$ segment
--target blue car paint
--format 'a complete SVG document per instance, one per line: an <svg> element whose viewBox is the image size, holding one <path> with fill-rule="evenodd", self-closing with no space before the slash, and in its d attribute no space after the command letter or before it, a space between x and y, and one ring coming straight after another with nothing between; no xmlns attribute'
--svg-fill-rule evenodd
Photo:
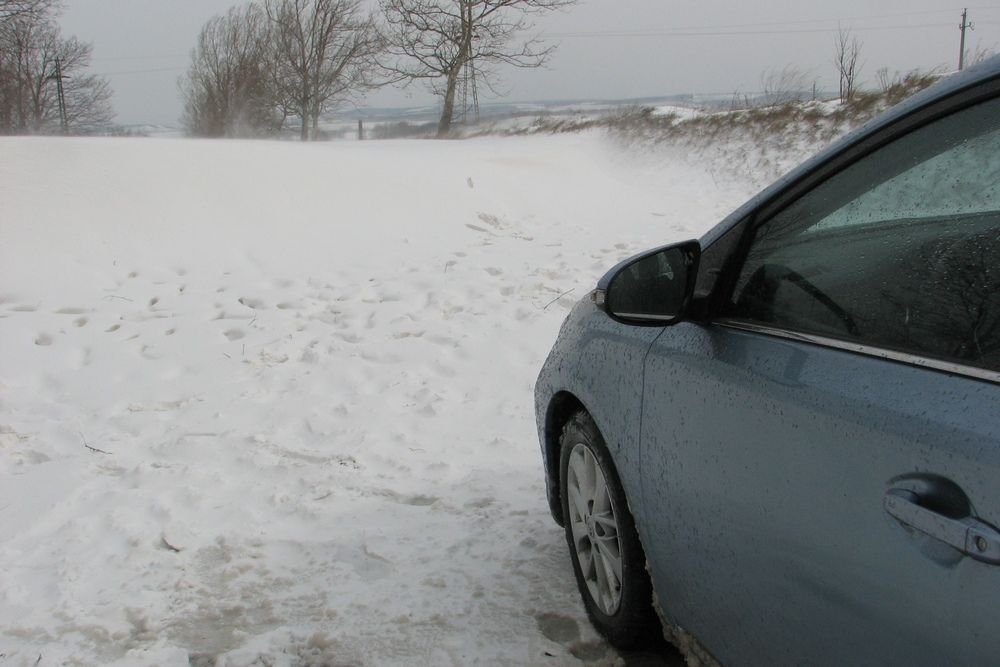
<svg viewBox="0 0 1000 667"><path fill-rule="evenodd" d="M649 557L655 586L668 621L690 630L726 664L939 664L946 661L992 663L1000 659L1000 644L992 610L1000 596L1000 571L900 525L881 508L882 497L899 475L936 473L964 488L977 517L1000 522L1000 496L996 490L1000 435L1000 388L996 384L808 344L731 330L719 325L685 322L663 329L619 324L585 298L567 319L535 385L536 415L552 516L562 523L558 484L558 423L554 423L553 402L568 398L590 412L609 445ZM755 196L700 238L705 250L732 229L846 153L939 100L968 90L1000 75L1000 56L936 84L842 139ZM787 485L787 511L776 517L757 501L776 491L766 480ZM766 469L754 448L766 447L776 465ZM818 441L795 436L817 428ZM606 287L614 269L598 284ZM704 443L700 428L711 434Z"/></svg>
<svg viewBox="0 0 1000 667"><path fill-rule="evenodd" d="M1000 386L981 381L828 348L736 330L722 325L683 323L667 331L653 344L646 362L640 465L628 474L640 477L643 490L638 526L666 614L705 643L723 664L941 664L956 656L988 665L1000 656L1000 639L993 610L1000 597L1000 569L965 557L952 548L901 527L883 509L883 497L900 475L933 473L960 486L984 520L1000 519L1000 496L994 483L1000 473Z"/></svg>
<svg viewBox="0 0 1000 667"><path fill-rule="evenodd" d="M551 428L553 397L570 389L570 394L588 410L601 432L617 434L607 441L612 455L625 466L638 463L638 442L642 387L640 382L607 384L607 377L641 377L646 351L662 330L657 328L637 327L623 327L597 308L588 297L579 301L564 324L545 364L547 371L536 381L535 396L540 441L551 446L543 446L547 494L553 517L562 525L562 516L557 479L559 464L559 451L551 445L558 441L558 433L546 433L546 427ZM626 493L638 499L640 491L637 481L631 478L622 480Z"/></svg>

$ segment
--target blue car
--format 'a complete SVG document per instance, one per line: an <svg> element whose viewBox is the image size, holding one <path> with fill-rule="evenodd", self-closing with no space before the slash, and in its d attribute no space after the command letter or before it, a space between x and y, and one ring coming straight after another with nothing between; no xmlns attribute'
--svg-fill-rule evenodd
<svg viewBox="0 0 1000 667"><path fill-rule="evenodd" d="M536 412L551 514L563 526L586 611L596 628L618 647L636 646L663 632L694 658L729 665L1000 665L1000 316L1000 58L948 78L891 110L793 171L696 240L650 250L613 267L567 317L535 386Z"/></svg>

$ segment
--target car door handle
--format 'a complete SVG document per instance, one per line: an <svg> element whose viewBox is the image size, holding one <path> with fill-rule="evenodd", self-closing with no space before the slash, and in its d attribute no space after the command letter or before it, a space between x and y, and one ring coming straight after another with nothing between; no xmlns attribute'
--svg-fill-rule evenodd
<svg viewBox="0 0 1000 667"><path fill-rule="evenodd" d="M903 524L951 546L974 559L989 564L1000 565L1000 533L991 526L972 517L952 518L920 505L920 497L914 492L903 489L890 489L884 497L883 505L887 513Z"/></svg>

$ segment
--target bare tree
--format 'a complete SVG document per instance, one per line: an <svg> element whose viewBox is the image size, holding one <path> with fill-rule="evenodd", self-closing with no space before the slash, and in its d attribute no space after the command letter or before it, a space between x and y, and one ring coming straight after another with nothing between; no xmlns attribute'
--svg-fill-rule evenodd
<svg viewBox="0 0 1000 667"><path fill-rule="evenodd" d="M57 62L64 81L67 127L71 133L90 133L105 126L112 120L111 91L106 80L96 75L84 74L91 60L92 46L76 39L61 37L58 27L48 18L25 13L0 25L0 55L3 75L0 79L0 130L9 133L53 133L61 124L56 75Z"/></svg>
<svg viewBox="0 0 1000 667"><path fill-rule="evenodd" d="M852 33L849 29L839 28L835 43L835 64L838 70L839 78L839 90L841 102L849 102L853 98L857 77L862 66L858 61L862 44Z"/></svg>
<svg viewBox="0 0 1000 667"><path fill-rule="evenodd" d="M301 118L301 139L317 138L319 121L322 114L376 85L377 58L383 46L372 15L365 13L361 0L266 0L265 8L270 24L272 56L271 65L272 84L278 104L286 113Z"/></svg>
<svg viewBox="0 0 1000 667"><path fill-rule="evenodd" d="M18 86L15 76L14 56L11 46L11 24L15 18L35 22L41 22L59 6L58 0L0 0L0 127L9 132L14 114L14 104L13 95Z"/></svg>
<svg viewBox="0 0 1000 667"><path fill-rule="evenodd" d="M0 0L0 22L20 17L30 16L37 19L45 15L50 11L57 8L60 4L59 0Z"/></svg>
<svg viewBox="0 0 1000 667"><path fill-rule="evenodd" d="M386 25L386 39L389 58L383 65L394 81L409 84L415 81L424 81L434 93L442 97L443 103L437 133L440 138L448 135L453 121L457 93L461 83L476 90L480 83L496 93L496 66L507 65L524 68L538 68L546 62L555 47L545 45L536 37L521 37L533 27L528 16L575 4L575 0L379 0Z"/></svg>
<svg viewBox="0 0 1000 667"><path fill-rule="evenodd" d="M192 62L189 71L181 80L180 85L185 104L183 123L188 133L195 136L255 136L278 130L285 120L277 114L274 96L270 87L268 17L260 5L252 4L232 8L224 15L211 18L200 32L197 44L191 55Z"/></svg>
<svg viewBox="0 0 1000 667"><path fill-rule="evenodd" d="M13 125L15 98L18 86L15 67L15 60L11 42L10 25L6 22L0 21L0 132L8 133Z"/></svg>
<svg viewBox="0 0 1000 667"><path fill-rule="evenodd" d="M67 127L72 134L91 134L107 130L115 116L111 102L113 92L106 78L95 74L78 73L65 81L66 117ZM90 46L88 43L88 61Z"/></svg>

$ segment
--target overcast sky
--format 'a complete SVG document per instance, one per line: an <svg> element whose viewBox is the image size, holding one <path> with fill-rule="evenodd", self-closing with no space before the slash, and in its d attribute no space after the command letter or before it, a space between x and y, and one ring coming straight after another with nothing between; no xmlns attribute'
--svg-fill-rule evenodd
<svg viewBox="0 0 1000 667"><path fill-rule="evenodd" d="M837 88L832 52L838 23L853 30L863 42L861 78L874 83L876 70L886 66L891 71L938 67L957 68L961 5L939 0L580 0L576 6L540 19L536 27L560 47L545 70L509 70L504 74L508 100L611 99L691 93L753 92L760 89L761 72L791 64L810 73L822 89ZM119 122L176 124L182 111L176 79L183 74L199 30L206 20L240 2L236 0L67 0L61 23L64 32L94 44L93 70L109 75ZM969 6L969 17L974 25L966 46L1000 49L1000 2L994 5ZM407 106L434 102L419 86L405 91L385 89L366 98L369 106Z"/></svg>

